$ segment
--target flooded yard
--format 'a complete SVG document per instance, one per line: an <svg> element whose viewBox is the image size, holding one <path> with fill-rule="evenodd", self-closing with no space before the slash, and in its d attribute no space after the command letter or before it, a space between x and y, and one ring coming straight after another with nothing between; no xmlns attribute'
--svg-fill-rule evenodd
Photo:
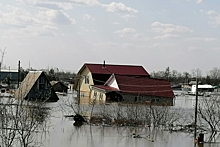
<svg viewBox="0 0 220 147"><path fill-rule="evenodd" d="M84 147L95 147L99 146L110 147L114 146L119 147L149 146L150 147L170 147L183 146L181 147L189 146L193 146L193 141L192 137L188 134L180 133L172 133L160 131L159 130L155 131L150 131L146 128L145 130L144 128L136 129L136 132L141 135L141 138L133 138L132 133L135 128L117 127L108 127L96 126L84 125L78 128L73 126L72 122L68 122L63 121L62 123L56 125L56 129L50 131L50 135L46 136L47 138L45 141L45 146L50 147L58 146L67 147L73 146Z"/></svg>
<svg viewBox="0 0 220 147"><path fill-rule="evenodd" d="M52 108L51 111L51 117L50 121L49 132L45 133L41 138L43 142L46 147L52 147L57 146L68 147L73 145L80 147L90 147L101 146L110 147L114 146L121 147L146 146L153 147L177 147L175 146L183 147L194 146L194 140L193 133L172 132L166 131L159 129L155 129L147 127L121 127L115 126L111 127L99 125L100 126L86 124L81 126L82 127L77 127L73 125L74 121L70 118L65 118L64 115L69 115L73 112L70 108L69 111L63 111L58 107L66 100L64 99L72 98L67 96L62 96L58 102L54 103L48 103L48 106ZM176 98L174 107L178 108L182 108L193 109L195 100L192 96L181 96ZM137 138L132 137L134 132L141 136ZM211 144L210 144L207 146L216 146Z"/></svg>
<svg viewBox="0 0 220 147"><path fill-rule="evenodd" d="M73 115L77 108L72 109L67 103L72 103L74 107L77 107L74 97L70 94L66 96L59 96L60 100L57 102L50 103L46 103L46 107L50 108L49 113L50 113L49 118L44 119L45 125L45 131L40 131L36 133L33 146L58 147L68 147L72 146L83 147L98 147L96 146L111 147L113 146L118 147L137 147L141 146L156 147L194 147L194 136L193 132L170 131L163 128L154 128L150 126L144 125L140 127L136 126L111 126L91 124L85 124L81 126L74 126L74 122L73 118L64 116L69 115ZM173 106L174 110L183 110L187 113L181 117L186 117L189 111L192 115L194 110L195 100L194 96L184 96L180 95L175 98L175 106ZM219 143L206 143L201 147L216 147L220 145ZM94 112L98 111L99 106L94 105ZM205 141L207 138L208 134L205 134Z"/></svg>

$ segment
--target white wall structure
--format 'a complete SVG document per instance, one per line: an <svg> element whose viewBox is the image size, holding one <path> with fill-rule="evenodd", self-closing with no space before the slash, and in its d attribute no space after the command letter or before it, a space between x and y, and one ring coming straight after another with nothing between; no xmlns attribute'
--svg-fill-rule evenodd
<svg viewBox="0 0 220 147"><path fill-rule="evenodd" d="M206 84L204 85L198 85L198 90L201 91L206 91L214 89L215 88L211 85ZM192 85L192 86L191 90L192 94L196 94L196 85Z"/></svg>
<svg viewBox="0 0 220 147"><path fill-rule="evenodd" d="M111 87L113 87L117 89L119 89L116 79L114 75L115 74L112 74L108 81L104 84L107 85Z"/></svg>

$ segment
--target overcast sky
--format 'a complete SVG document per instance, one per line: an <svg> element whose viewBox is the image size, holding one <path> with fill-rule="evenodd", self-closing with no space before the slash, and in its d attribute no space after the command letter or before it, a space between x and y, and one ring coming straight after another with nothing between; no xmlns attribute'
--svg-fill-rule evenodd
<svg viewBox="0 0 220 147"><path fill-rule="evenodd" d="M149 72L165 70L169 66L171 70L176 70L180 72L189 71L199 68L204 73L220 65L220 0L113 0L15 0L0 0L0 49L3 51L6 46L6 53L4 57L3 64L11 68L17 68L18 60L21 60L21 66L26 69L30 66L36 69L42 69L56 67L65 71L78 71L84 63L101 63L105 60L107 64L123 64L142 65Z"/></svg>

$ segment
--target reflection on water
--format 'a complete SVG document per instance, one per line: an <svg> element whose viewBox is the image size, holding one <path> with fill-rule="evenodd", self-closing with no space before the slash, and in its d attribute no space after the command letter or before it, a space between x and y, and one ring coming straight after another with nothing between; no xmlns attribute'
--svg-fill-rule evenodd
<svg viewBox="0 0 220 147"><path fill-rule="evenodd" d="M193 146L193 142L192 137L182 133L174 133L162 132L157 130L153 131L146 128L138 129L133 128L117 127L110 127L94 126L84 125L80 127L73 127L72 123L63 121L57 128L51 131L50 135L46 136L49 138L45 142L45 146L50 147L55 146L70 147L68 146L94 147L101 146L110 147L114 146L121 147L147 146L152 147L174 147L183 145L184 146ZM141 138L133 138L132 135L135 129L136 133L140 134Z"/></svg>
<svg viewBox="0 0 220 147"><path fill-rule="evenodd" d="M70 110L68 111L61 111L60 107L65 99L72 98L71 96L62 96L58 102L54 103L48 103L47 106L51 108L51 117L48 123L48 132L44 132L43 134L39 134L38 141L43 143L45 147L68 147L72 146L81 147L95 147L99 146L110 147L140 147L144 146L151 147L193 147L194 143L193 134L181 133L171 133L167 131L155 130L151 128L145 127L141 128L131 127L105 127L101 125L99 126L92 126L88 125L74 124L73 119L65 118L64 115L68 115L74 112ZM182 108L193 109L194 107L195 98L191 96L177 96L175 102L175 108ZM216 147L220 144L204 144L204 147ZM139 137L134 138L134 134L138 134Z"/></svg>
<svg viewBox="0 0 220 147"><path fill-rule="evenodd" d="M192 109L194 108L195 104L195 96L187 95L185 95L181 92L183 91L174 91L174 93L176 96L174 100L175 104L175 106L173 107L177 108Z"/></svg>
<svg viewBox="0 0 220 147"><path fill-rule="evenodd" d="M72 124L76 127L81 127L83 124L83 122L75 122Z"/></svg>

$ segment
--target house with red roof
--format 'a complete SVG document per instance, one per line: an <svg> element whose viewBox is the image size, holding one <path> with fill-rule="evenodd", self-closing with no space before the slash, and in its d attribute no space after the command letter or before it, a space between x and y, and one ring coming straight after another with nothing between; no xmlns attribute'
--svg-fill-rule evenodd
<svg viewBox="0 0 220 147"><path fill-rule="evenodd" d="M105 61L103 64L99 64L85 63L79 71L75 79L75 88L78 92L78 97L81 104L94 102L99 103L121 102L128 103L165 103L169 105L173 105L173 101L174 95L170 85L169 81L160 79L155 79L150 77L149 73L141 66L133 65L121 65L105 64Z"/></svg>

